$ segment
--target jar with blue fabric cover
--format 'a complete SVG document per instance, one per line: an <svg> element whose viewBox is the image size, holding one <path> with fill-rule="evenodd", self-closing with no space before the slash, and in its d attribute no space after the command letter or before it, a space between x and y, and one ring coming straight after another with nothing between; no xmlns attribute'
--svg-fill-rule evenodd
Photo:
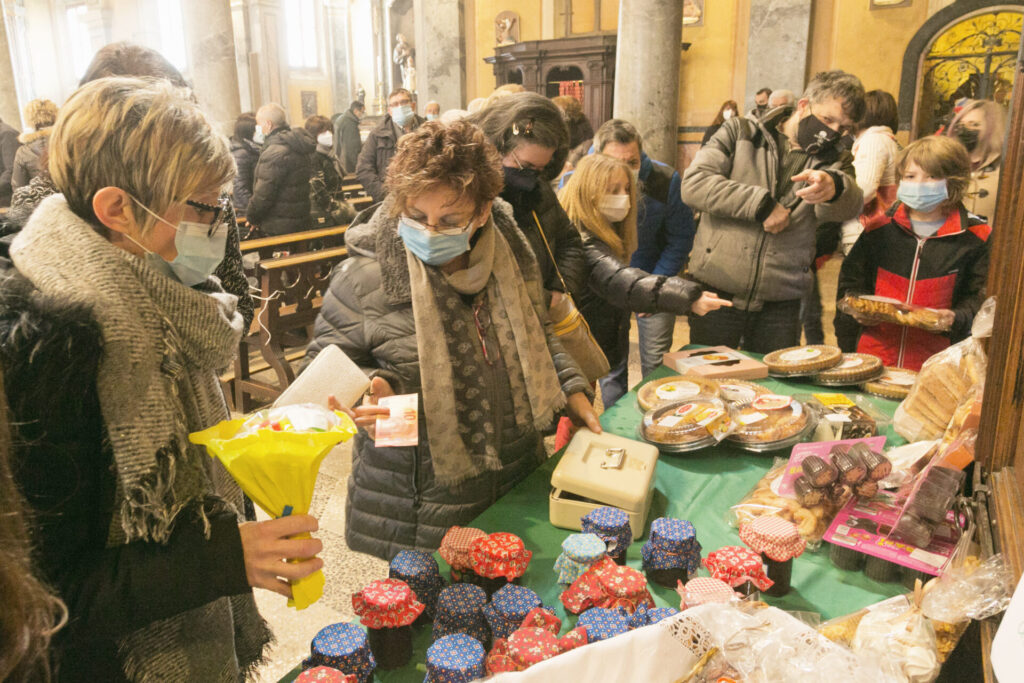
<svg viewBox="0 0 1024 683"><path fill-rule="evenodd" d="M328 666L356 676L364 683L370 679L376 666L376 662L370 648L366 632L356 624L346 623L336 623L321 629L311 641L311 654L302 664L304 670L322 666Z"/></svg>
<svg viewBox="0 0 1024 683"><path fill-rule="evenodd" d="M607 552L618 565L626 565L626 550L632 542L633 536L628 514L619 508L604 506L593 510L581 518L581 532L586 533L592 533L598 536L614 549Z"/></svg>
<svg viewBox="0 0 1024 683"><path fill-rule="evenodd" d="M489 648L491 640L490 629L482 609L487 603L487 597L483 588L469 583L459 583L447 587L441 591L437 601L433 625L432 641L454 633L463 633L478 640L485 648Z"/></svg>
<svg viewBox="0 0 1024 683"><path fill-rule="evenodd" d="M630 615L622 608L609 608L593 607L581 613L577 622L577 627L582 627L586 630L588 643L597 642L626 633L629 629Z"/></svg>
<svg viewBox="0 0 1024 683"><path fill-rule="evenodd" d="M558 584L569 585L577 579L608 552L609 548L605 541L595 534L590 533L569 535L562 543L562 552L556 560L554 566L554 570L558 577Z"/></svg>
<svg viewBox="0 0 1024 683"><path fill-rule="evenodd" d="M440 638L426 650L426 665L427 673L424 683L469 683L485 676L484 660L485 654L483 645L476 639L462 633L455 633Z"/></svg>
<svg viewBox="0 0 1024 683"><path fill-rule="evenodd" d="M419 625L433 618L435 613L437 599L445 584L437 563L432 554L424 551L414 550L402 550L396 554L389 564L389 578L397 579L405 582L413 591L418 599L425 607L424 611L413 625Z"/></svg>
<svg viewBox="0 0 1024 683"><path fill-rule="evenodd" d="M670 588L675 588L678 582L685 584L700 567L702 547L696 538L696 530L689 521L673 518L663 517L652 521L649 541L642 546L642 565L649 581Z"/></svg>
<svg viewBox="0 0 1024 683"><path fill-rule="evenodd" d="M656 623L662 620L678 614L679 610L669 607L648 608L641 604L630 618L629 624L630 630Z"/></svg>
<svg viewBox="0 0 1024 683"><path fill-rule="evenodd" d="M507 638L518 628L532 609L541 606L541 599L534 591L528 588L514 584L507 584L493 594L490 604L483 606L483 613L487 619L493 639Z"/></svg>

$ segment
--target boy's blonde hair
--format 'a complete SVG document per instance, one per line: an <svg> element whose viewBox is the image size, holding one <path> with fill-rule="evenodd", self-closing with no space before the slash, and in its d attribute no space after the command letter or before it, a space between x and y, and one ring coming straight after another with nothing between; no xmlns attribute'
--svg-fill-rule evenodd
<svg viewBox="0 0 1024 683"><path fill-rule="evenodd" d="M912 143L900 152L896 160L897 171L900 178L912 162L933 178L946 180L947 184L948 199L942 205L943 211L951 211L959 207L965 196L971 180L971 163L967 151L961 143L948 137L940 136L927 136Z"/></svg>
<svg viewBox="0 0 1024 683"><path fill-rule="evenodd" d="M559 199L569 218L582 234L588 232L609 246L620 260L628 262L637 245L637 183L627 164L613 157L595 153L582 158L576 166L566 185L559 194ZM599 202L607 192L607 188L621 173L628 179L630 203L630 210L618 226L613 225L600 211Z"/></svg>
<svg viewBox="0 0 1024 683"><path fill-rule="evenodd" d="M182 202L197 193L224 187L234 175L235 167L226 139L215 132L211 124L186 91L163 79L103 78L84 85L72 94L60 111L49 144L49 171L55 186L65 197L71 209L85 219L96 222L91 201L98 190L110 186L122 189L160 216L175 203ZM132 202L132 210L143 235L152 228L157 220Z"/></svg>

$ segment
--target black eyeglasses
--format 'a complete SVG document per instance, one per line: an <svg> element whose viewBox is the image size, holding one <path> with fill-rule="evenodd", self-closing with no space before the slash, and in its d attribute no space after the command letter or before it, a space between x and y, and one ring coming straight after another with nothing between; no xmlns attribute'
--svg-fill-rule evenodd
<svg viewBox="0 0 1024 683"><path fill-rule="evenodd" d="M217 205L213 205L189 199L185 200L185 204L195 209L201 213L212 213L213 215L209 227L208 237L212 236L217 230L222 225L226 222L231 201L230 196L226 194L223 194L219 197Z"/></svg>

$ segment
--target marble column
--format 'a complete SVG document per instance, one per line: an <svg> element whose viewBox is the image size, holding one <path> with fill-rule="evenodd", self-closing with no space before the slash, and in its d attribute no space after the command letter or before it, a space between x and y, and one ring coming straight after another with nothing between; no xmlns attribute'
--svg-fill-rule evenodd
<svg viewBox="0 0 1024 683"><path fill-rule="evenodd" d="M16 82L8 39L7 27L8 17L5 9L0 14L0 119L20 132L22 128L21 113L17 93Z"/></svg>
<svg viewBox="0 0 1024 683"><path fill-rule="evenodd" d="M430 101L438 101L442 112L455 108L464 108L466 104L465 41L463 14L463 0L414 0L416 84L420 110Z"/></svg>
<svg viewBox="0 0 1024 683"><path fill-rule="evenodd" d="M183 0L182 7L191 77L197 98L201 106L223 133L229 134L233 131L234 123L241 111L233 25L229 0Z"/></svg>
<svg viewBox="0 0 1024 683"><path fill-rule="evenodd" d="M750 0L750 17L747 47L747 60L744 113L754 107L754 94L764 86L773 90L789 89L799 97L805 86L811 20L812 0Z"/></svg>
<svg viewBox="0 0 1024 683"><path fill-rule="evenodd" d="M619 12L613 116L627 120L634 124L643 137L644 151L653 158L674 166L677 158L677 126L681 56L682 0L621 0Z"/></svg>
<svg viewBox="0 0 1024 683"><path fill-rule="evenodd" d="M329 39L330 72L332 79L333 112L342 112L346 111L354 97L354 87L351 81L351 61L349 55L350 36L348 3L340 0L328 0L325 4Z"/></svg>

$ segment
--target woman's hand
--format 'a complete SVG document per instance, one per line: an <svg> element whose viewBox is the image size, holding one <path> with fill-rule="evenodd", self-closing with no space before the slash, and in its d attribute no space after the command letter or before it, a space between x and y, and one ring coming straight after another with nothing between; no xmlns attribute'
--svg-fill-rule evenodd
<svg viewBox="0 0 1024 683"><path fill-rule="evenodd" d="M290 537L298 534L312 532L318 529L317 519L309 515L293 515L276 519L258 522L248 522L238 525L243 550L247 581L251 586L276 592L292 599L292 590L289 581L303 578L322 568L324 561L315 557L322 549L321 541L314 538L295 539ZM303 560L295 563L287 561L293 559Z"/></svg>
<svg viewBox="0 0 1024 683"><path fill-rule="evenodd" d="M691 312L699 316L702 316L711 311L716 310L724 306L731 307L733 305L731 301L719 298L716 293L704 291L696 302L691 307Z"/></svg>
<svg viewBox="0 0 1024 683"><path fill-rule="evenodd" d="M378 399L396 394L386 379L379 377L375 377L371 380L370 389L363 403L352 411L351 415L357 427L364 429L371 438L375 439L375 429L377 418L382 417L386 418L390 416L390 409L377 407Z"/></svg>
<svg viewBox="0 0 1024 683"><path fill-rule="evenodd" d="M603 432L597 415L591 403L583 392L577 392L567 396L567 404L566 408L568 416L573 423L578 426L585 426L597 435Z"/></svg>

